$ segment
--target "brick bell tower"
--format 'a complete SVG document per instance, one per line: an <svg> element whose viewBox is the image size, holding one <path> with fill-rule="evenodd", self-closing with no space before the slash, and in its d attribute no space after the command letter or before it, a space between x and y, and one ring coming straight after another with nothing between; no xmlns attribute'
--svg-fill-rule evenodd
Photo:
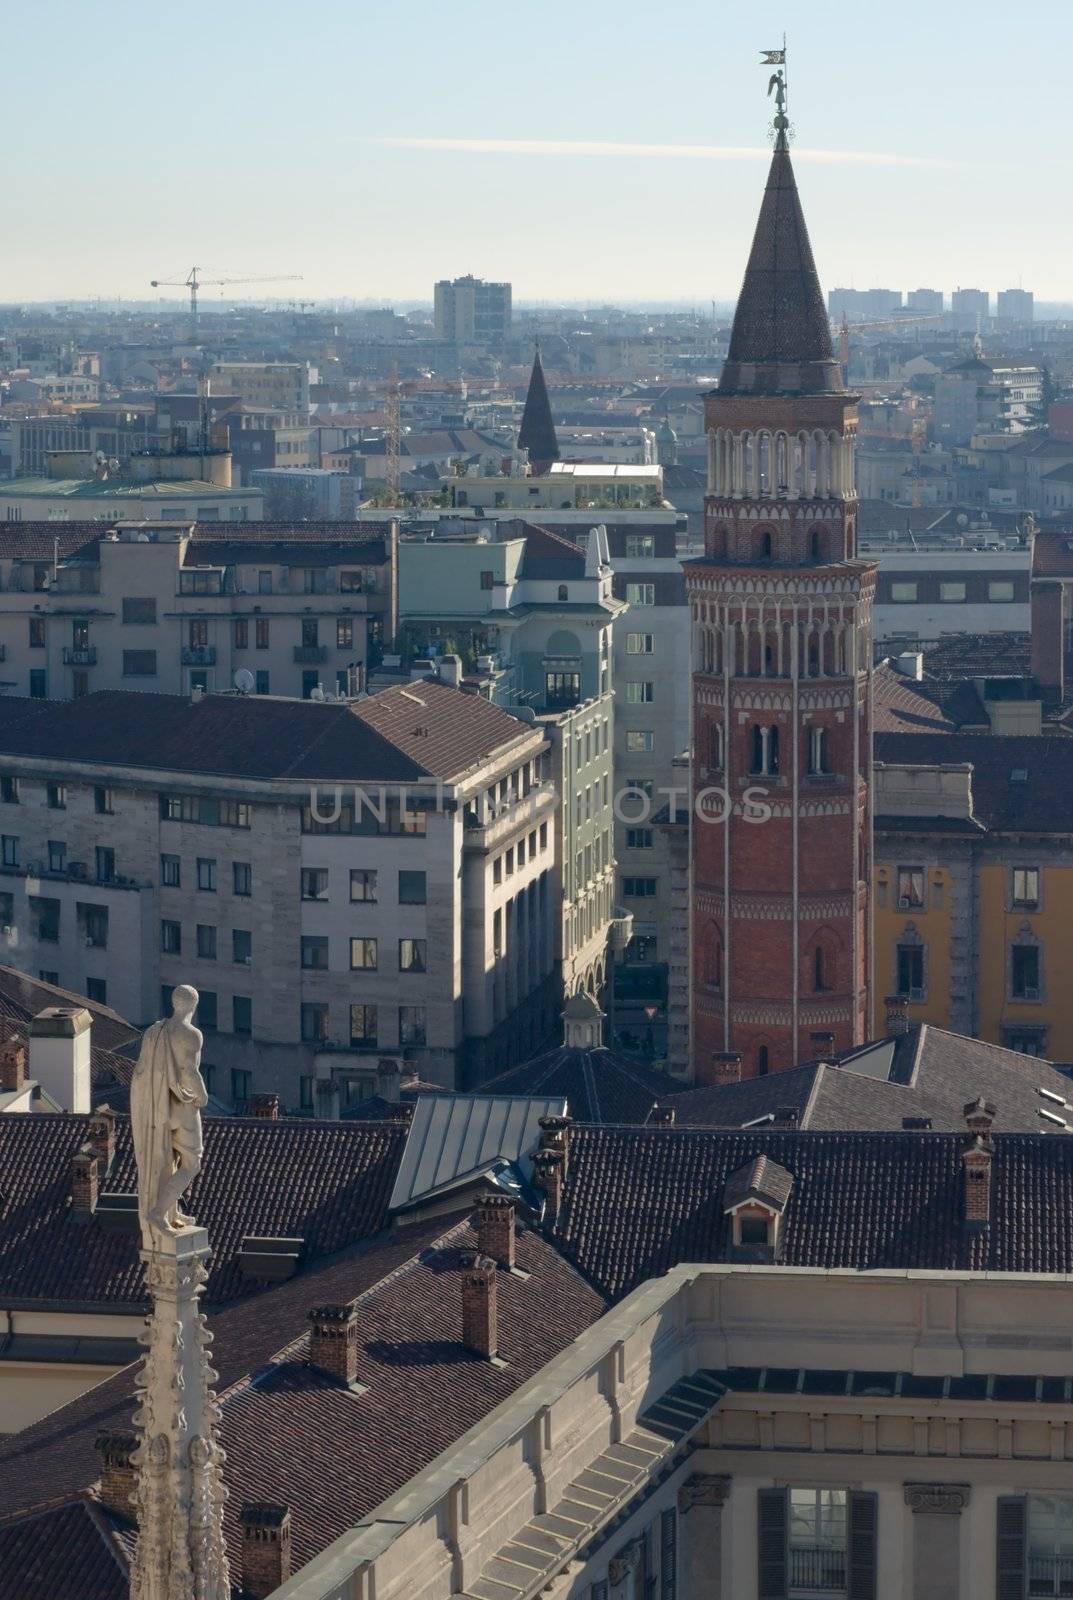
<svg viewBox="0 0 1073 1600"><path fill-rule="evenodd" d="M865 1041L871 982L871 612L877 568L857 558L854 452L857 398L845 392L791 164L782 72L771 79L778 96L773 157L720 383L705 399L708 460L704 557L685 565L693 638L692 998L691 1039L695 1077L701 1083L729 1075L718 1057L739 1053L743 1077L761 1076Z"/></svg>

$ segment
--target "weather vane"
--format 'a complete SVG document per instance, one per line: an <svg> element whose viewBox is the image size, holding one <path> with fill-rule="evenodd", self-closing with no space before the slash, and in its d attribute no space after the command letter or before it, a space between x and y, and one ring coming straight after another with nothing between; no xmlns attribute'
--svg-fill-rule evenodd
<svg viewBox="0 0 1073 1600"><path fill-rule="evenodd" d="M776 145L785 145L788 135L789 123L786 111L787 102L786 65L786 35L781 49L761 51L761 64L765 66L775 66L781 69L770 76L768 87L768 95L775 94L776 112L773 125Z"/></svg>

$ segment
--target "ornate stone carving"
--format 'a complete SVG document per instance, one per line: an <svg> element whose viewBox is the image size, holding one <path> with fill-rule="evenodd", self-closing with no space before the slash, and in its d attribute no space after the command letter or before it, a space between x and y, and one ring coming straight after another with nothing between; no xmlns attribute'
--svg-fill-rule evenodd
<svg viewBox="0 0 1073 1600"><path fill-rule="evenodd" d="M201 1165L200 1107L207 1099L198 1068L201 1036L188 1020L197 1002L196 992L182 985L175 992L175 1017L148 1031L133 1082L131 1100L146 1281L154 1305L141 1339L147 1348L137 1383L139 1404L134 1419L140 1441L132 1459L137 1470L136 1506L139 1536L130 1576L130 1600L230 1600L231 1591L222 1519L226 1495L221 1472L224 1455L216 1437L220 1413L210 1386L218 1378L208 1359L212 1338L199 1307L210 1257L208 1234L178 1210L178 1200Z"/></svg>
<svg viewBox="0 0 1073 1600"><path fill-rule="evenodd" d="M913 1512L957 1516L968 1506L971 1489L970 1485L938 1482L906 1483L904 1489L905 1502Z"/></svg>
<svg viewBox="0 0 1073 1600"><path fill-rule="evenodd" d="M623 1583L640 1566L643 1553L643 1545L641 1539L635 1539L609 1562L608 1577L612 1586Z"/></svg>
<svg viewBox="0 0 1073 1600"><path fill-rule="evenodd" d="M685 1514L697 1505L721 1507L726 1503L733 1479L727 1475L693 1473L681 1486L678 1493L678 1511Z"/></svg>

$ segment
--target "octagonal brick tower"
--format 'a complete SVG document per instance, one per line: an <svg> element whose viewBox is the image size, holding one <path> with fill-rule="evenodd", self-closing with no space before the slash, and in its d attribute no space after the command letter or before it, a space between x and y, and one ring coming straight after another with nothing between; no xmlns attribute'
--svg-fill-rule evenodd
<svg viewBox="0 0 1073 1600"><path fill-rule="evenodd" d="M792 169L781 105L773 157L720 383L705 399L708 460L704 556L685 565L693 635L692 1054L697 1081L720 1077L719 1054L740 1053L742 1076L756 1076L863 1042L868 1024L871 957L871 615L876 568L857 557L853 450L857 418L856 397L845 393Z"/></svg>

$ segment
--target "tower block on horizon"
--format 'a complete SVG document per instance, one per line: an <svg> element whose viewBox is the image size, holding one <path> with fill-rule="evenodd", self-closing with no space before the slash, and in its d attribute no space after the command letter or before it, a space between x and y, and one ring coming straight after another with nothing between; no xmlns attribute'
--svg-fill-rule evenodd
<svg viewBox="0 0 1073 1600"><path fill-rule="evenodd" d="M720 383L705 399L708 464L704 557L685 565L693 635L694 814L692 860L693 971L691 1033L694 1073L700 1083L719 1076L718 1055L740 1053L742 1076L756 1076L865 1041L871 982L871 617L876 568L858 559L853 457L858 397L845 393L793 173L780 73L773 157Z"/></svg>

